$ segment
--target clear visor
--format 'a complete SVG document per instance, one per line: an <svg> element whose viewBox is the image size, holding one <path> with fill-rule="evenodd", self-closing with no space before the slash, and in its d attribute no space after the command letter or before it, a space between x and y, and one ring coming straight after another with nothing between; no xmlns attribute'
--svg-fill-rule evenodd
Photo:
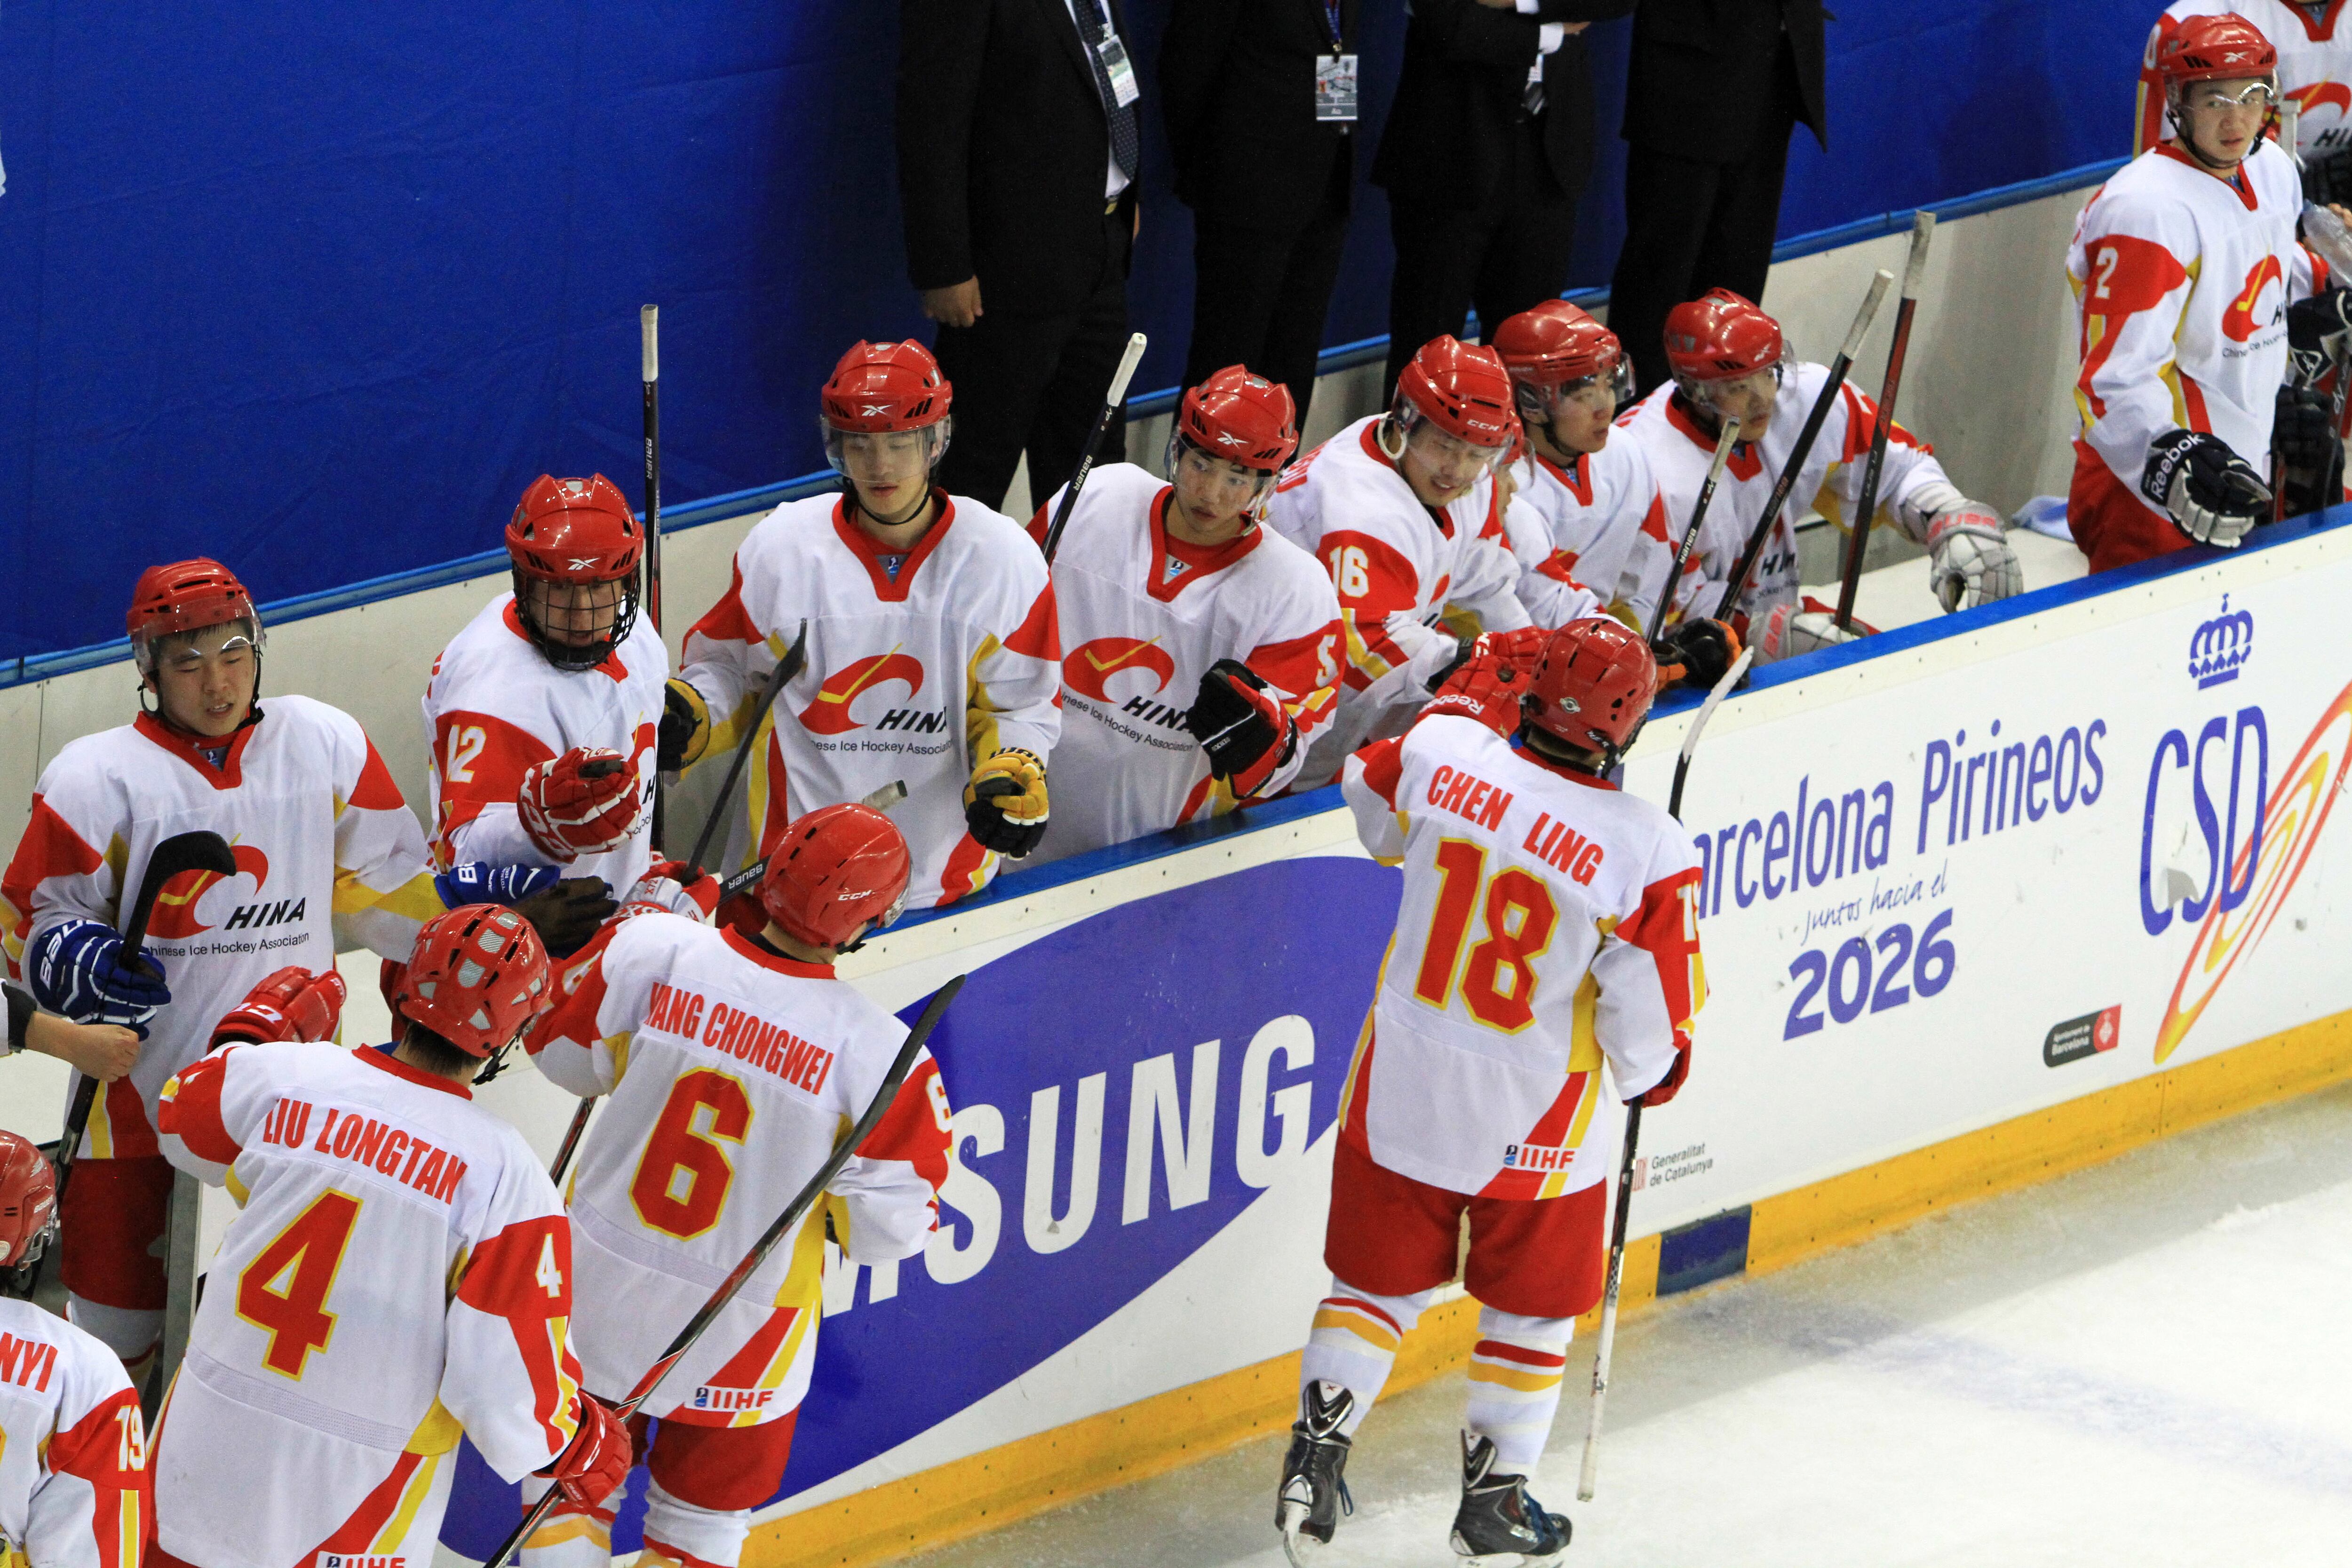
<svg viewBox="0 0 2352 1568"><path fill-rule="evenodd" d="M857 484L885 486L926 479L947 449L951 432L952 416L911 430L879 432L845 430L820 419L826 459L833 470Z"/></svg>
<svg viewBox="0 0 2352 1568"><path fill-rule="evenodd" d="M1165 472L1181 498L1192 510L1221 517L1249 511L1268 492L1276 476L1274 471L1257 469L1204 450L1189 439L1180 428L1171 432L1164 460Z"/></svg>
<svg viewBox="0 0 2352 1568"><path fill-rule="evenodd" d="M1515 383L1516 400L1523 416L1548 421L1558 412L1568 405L1605 417L1612 416L1616 409L1633 401L1634 390L1633 370L1629 361L1622 358L1607 374L1548 385Z"/></svg>
<svg viewBox="0 0 2352 1568"><path fill-rule="evenodd" d="M1740 376L1709 380L1676 375L1676 385L1686 399L1718 420L1738 417L1746 431L1759 431L1769 422L1770 413L1790 362L1785 347L1781 360L1769 367Z"/></svg>
<svg viewBox="0 0 2352 1568"><path fill-rule="evenodd" d="M1457 470L1468 470L1455 482L1464 487L1474 481L1477 473L1496 469L1507 459L1517 444L1515 437L1491 447L1477 445L1442 429L1410 400L1400 395L1380 431L1381 445L1392 460L1401 460L1410 448L1443 479Z"/></svg>
<svg viewBox="0 0 2352 1568"><path fill-rule="evenodd" d="M131 636L135 665L142 674L154 674L159 668L192 675L215 660L235 664L258 655L266 640L257 615L208 627L158 634L144 629ZM230 628L226 637L220 635L221 628Z"/></svg>
<svg viewBox="0 0 2352 1568"><path fill-rule="evenodd" d="M2182 84L2174 89L2171 101L2175 110L2194 110L2215 111L2243 108L2265 112L2276 105L2279 97L2271 79L2252 79L2232 92L2225 81L2203 81Z"/></svg>

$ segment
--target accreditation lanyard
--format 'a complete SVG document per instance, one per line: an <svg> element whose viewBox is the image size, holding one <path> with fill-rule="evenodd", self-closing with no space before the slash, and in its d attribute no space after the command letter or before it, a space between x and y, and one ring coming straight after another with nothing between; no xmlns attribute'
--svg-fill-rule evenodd
<svg viewBox="0 0 2352 1568"><path fill-rule="evenodd" d="M1330 52L1317 58L1315 81L1315 118L1319 122L1353 122L1358 117L1357 55L1344 50L1340 0L1323 0L1322 6Z"/></svg>
<svg viewBox="0 0 2352 1568"><path fill-rule="evenodd" d="M1129 107L1139 100L1139 89L1130 59L1101 0L1087 0L1099 26L1098 39L1095 46L1111 88L1115 105L1120 108Z"/></svg>

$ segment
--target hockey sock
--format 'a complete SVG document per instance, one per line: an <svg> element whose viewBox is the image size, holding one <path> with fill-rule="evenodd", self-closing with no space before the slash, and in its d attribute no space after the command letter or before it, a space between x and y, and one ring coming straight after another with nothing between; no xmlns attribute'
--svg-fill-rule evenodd
<svg viewBox="0 0 2352 1568"><path fill-rule="evenodd" d="M637 1561L639 1568L656 1568L666 1564L684 1568L737 1568L749 1531L751 1510L718 1510L698 1507L674 1497L656 1481L652 1481L644 1527L644 1551Z"/></svg>
<svg viewBox="0 0 2352 1568"><path fill-rule="evenodd" d="M1357 1289L1334 1277L1331 1293L1318 1304L1302 1361L1301 1388L1318 1379L1345 1385L1354 1396L1354 1405L1339 1431L1349 1437L1377 1398L1391 1371L1403 1334L1410 1331L1435 1293L1433 1289L1402 1297L1385 1297Z"/></svg>
<svg viewBox="0 0 2352 1568"><path fill-rule="evenodd" d="M1483 1307L1470 1369L1465 1427L1475 1436L1486 1436L1496 1445L1496 1472L1530 1476L1544 1449L1560 1397L1566 1351L1574 1329L1574 1318L1530 1318Z"/></svg>
<svg viewBox="0 0 2352 1568"><path fill-rule="evenodd" d="M522 1568L608 1568L611 1559L611 1532L615 1520L629 1493L634 1473L599 1504L590 1509L568 1501L559 1501L524 1544L520 1556Z"/></svg>

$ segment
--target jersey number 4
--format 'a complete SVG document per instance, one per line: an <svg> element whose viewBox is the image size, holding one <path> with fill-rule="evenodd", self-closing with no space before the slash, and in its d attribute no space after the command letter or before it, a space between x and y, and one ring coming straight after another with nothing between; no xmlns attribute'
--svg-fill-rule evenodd
<svg viewBox="0 0 2352 1568"><path fill-rule="evenodd" d="M1514 1034L1533 1022L1536 983L1533 963L1548 948L1559 918L1552 892L1541 879L1518 867L1506 867L1488 880L1485 876L1486 849L1468 839L1446 838L1440 842L1434 860L1442 879L1415 983L1414 995L1443 1011L1457 985L1470 1015L1486 1026ZM1486 935L1462 956L1470 920L1482 902Z"/></svg>
<svg viewBox="0 0 2352 1568"><path fill-rule="evenodd" d="M754 1111L740 1080L716 1069L700 1068L678 1078L655 1125L630 1185L631 1200L640 1219L651 1228L683 1240L699 1236L717 1225L735 1172L719 1141L742 1144Z"/></svg>
<svg viewBox="0 0 2352 1568"><path fill-rule="evenodd" d="M238 1317L267 1332L269 1340L261 1360L268 1368L299 1382L310 1353L328 1347L338 1316L324 1308L361 1211L361 1199L332 1190L323 1193L263 1248L237 1278L236 1301Z"/></svg>

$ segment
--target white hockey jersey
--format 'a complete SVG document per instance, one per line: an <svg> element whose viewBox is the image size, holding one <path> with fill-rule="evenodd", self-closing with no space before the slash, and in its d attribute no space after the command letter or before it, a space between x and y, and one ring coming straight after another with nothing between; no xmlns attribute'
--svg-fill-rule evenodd
<svg viewBox="0 0 2352 1568"><path fill-rule="evenodd" d="M668 676L667 648L643 616L615 652L592 670L560 670L541 654L520 621L511 593L495 597L437 658L422 703L429 766L435 863L440 869L468 861L545 866L551 863L521 827L515 800L528 769L578 747L607 747L636 762L645 805L636 833L615 849L577 858L562 867L567 878L600 877L620 897L644 875L651 861L650 809L655 785L656 743Z"/></svg>
<svg viewBox="0 0 2352 1568"><path fill-rule="evenodd" d="M1363 843L1375 858L1404 868L1403 898L1367 1026L1342 1092L1342 1135L1382 1167L1446 1190L1496 1197L1546 1199L1597 1184L1612 1162L1615 1119L1597 1112L1613 1101L1600 1079L1604 1056L1619 1094L1640 1094L1665 1076L1706 995L1697 934L1696 851L1679 826L1657 807L1583 775L1545 765L1470 719L1439 715L1423 720L1401 740L1376 742L1349 760L1342 784Z"/></svg>
<svg viewBox="0 0 2352 1568"><path fill-rule="evenodd" d="M152 716L69 742L42 773L25 835L0 885L0 920L12 973L20 973L25 946L49 926L85 917L118 926L136 895L151 853L161 840L189 830L214 830L231 844L239 874L187 871L163 890L152 915L146 945L162 960L173 1001L157 1014L135 1069L108 1087L80 1151L90 1158L153 1156L155 1100L166 1079L205 1053L216 1022L269 973L293 963L319 972L332 967L338 948L360 945L404 963L422 921L442 911L421 829L371 742L349 715L308 697L266 697L259 720L234 733L221 768Z"/></svg>
<svg viewBox="0 0 2352 1568"><path fill-rule="evenodd" d="M624 1396L831 1153L836 1142L874 1099L908 1030L824 966L772 954L739 933L651 912L616 922L565 970L568 994L532 1034L529 1047L542 1071L571 1093L610 1097L586 1136L569 1194L583 1310L573 1328L589 1388L614 1399ZM889 1110L793 1236L780 1245L657 1389L647 1413L690 1425L751 1426L790 1415L806 1390L822 1310L821 1279L828 1206L849 1260L879 1264L919 1252L936 1224L936 1191L947 1176L950 1110L935 1062L922 1051Z"/></svg>
<svg viewBox="0 0 2352 1568"><path fill-rule="evenodd" d="M1689 613L1712 616L1829 374L1825 365L1799 362L1782 376L1771 421L1760 443L1740 442L1733 450L1675 593L1673 620ZM1796 523L1812 510L1843 530L1846 510L1857 503L1877 414L1874 401L1847 382L1840 389L1735 610L1758 630L1774 606L1801 600ZM1612 443L1639 445L1663 499L1664 548L1647 551L1640 562L1641 583L1631 602L1654 609L1711 463L1716 443L1674 398L1675 385L1669 381L1622 416ZM1916 541L1925 542L1927 516L1921 502L1961 500L1927 447L1897 421L1890 434L1874 526L1895 525Z"/></svg>
<svg viewBox="0 0 2352 1568"><path fill-rule="evenodd" d="M27 1301L0 1298L0 1563L29 1568L140 1568L151 1521L151 1490L140 1405L117 1356L96 1338Z"/></svg>
<svg viewBox="0 0 2352 1568"><path fill-rule="evenodd" d="M1580 455L1573 465L1560 466L1528 450L1511 468L1517 489L1504 523L1522 569L1517 592L1536 625L1553 627L1594 613L1616 613L1646 630L1647 622L1636 599L1643 579L1643 568L1667 537L1664 504L1638 443L1612 437L1598 453Z"/></svg>
<svg viewBox="0 0 2352 1568"><path fill-rule="evenodd" d="M712 758L732 744L770 674L807 622L806 666L783 690L758 734L723 864L737 869L767 854L791 820L820 805L858 800L898 781L910 793L893 812L914 857L907 908L945 904L985 887L1002 860L966 833L962 794L973 768L1001 749L1024 749L1048 762L1061 728L1056 701L1060 654L1053 595L1042 555L1015 522L966 498L941 496L941 515L909 553L888 553L848 520L841 498L825 495L783 503L755 526L736 552L733 584L687 636L684 676L704 697L713 715Z"/></svg>
<svg viewBox="0 0 2352 1568"><path fill-rule="evenodd" d="M573 1293L571 1228L538 1158L514 1128L472 1103L468 1089L411 1068L379 1049L286 1042L226 1047L187 1068L164 1090L163 1151L179 1169L226 1189L240 1207L213 1260L184 1359L159 1422L154 1464L159 1543L173 1555L215 1567L321 1563L323 1552L430 1565L462 1434L508 1481L550 1464L577 1432L580 1371L566 1339Z"/></svg>
<svg viewBox="0 0 2352 1568"><path fill-rule="evenodd" d="M2078 305L2081 363L2075 395L2083 437L2131 495L2137 496L2150 440L2182 427L2213 434L2267 479L2275 396L2289 370L2285 307L2328 286L2328 268L2294 237L2303 200L2296 170L2273 143L2263 142L2230 181L2216 179L2171 146L2158 146L2134 160L2097 189L2078 219L2066 266Z"/></svg>
<svg viewBox="0 0 2352 1568"><path fill-rule="evenodd" d="M2312 6L2291 0L2176 0L2163 9L2148 36L2141 68L2134 153L2145 153L2172 133L2165 110L2165 92L2155 65L2162 43L2189 16L2237 14L2256 26L2278 51L2277 78L2281 93L2299 104L2297 149L2307 160L2352 152L2352 23L2344 18L2344 0Z"/></svg>
<svg viewBox="0 0 2352 1568"><path fill-rule="evenodd" d="M1121 463L1095 469L1066 527L1052 570L1062 639L1062 734L1055 752L1052 825L1032 862L1042 862L1229 812L1238 804L1226 782L1215 780L1183 721L1211 666L1222 658L1239 658L1270 684L1297 725L1298 747L1259 790L1259 798L1272 798L1295 780L1333 714L1339 679L1339 607L1332 584L1314 559L1288 540L1258 524L1215 550L1190 546L1168 534L1165 519L1174 489L1138 466ZM1037 510L1030 531L1040 545L1061 493Z"/></svg>
<svg viewBox="0 0 2352 1568"><path fill-rule="evenodd" d="M1521 565L1508 546L1492 476L1483 476L1466 494L1436 511L1423 503L1377 441L1380 415L1350 425L1285 468L1265 505L1267 521L1324 565L1338 593L1346 664L1333 722L1313 751L1297 782L1301 788L1328 783L1347 755L1374 736L1400 733L1431 695L1412 679L1406 655L1385 630L1388 616L1400 612L1426 624L1443 614L1458 618L1463 633L1511 630L1534 624L1516 593Z"/></svg>

